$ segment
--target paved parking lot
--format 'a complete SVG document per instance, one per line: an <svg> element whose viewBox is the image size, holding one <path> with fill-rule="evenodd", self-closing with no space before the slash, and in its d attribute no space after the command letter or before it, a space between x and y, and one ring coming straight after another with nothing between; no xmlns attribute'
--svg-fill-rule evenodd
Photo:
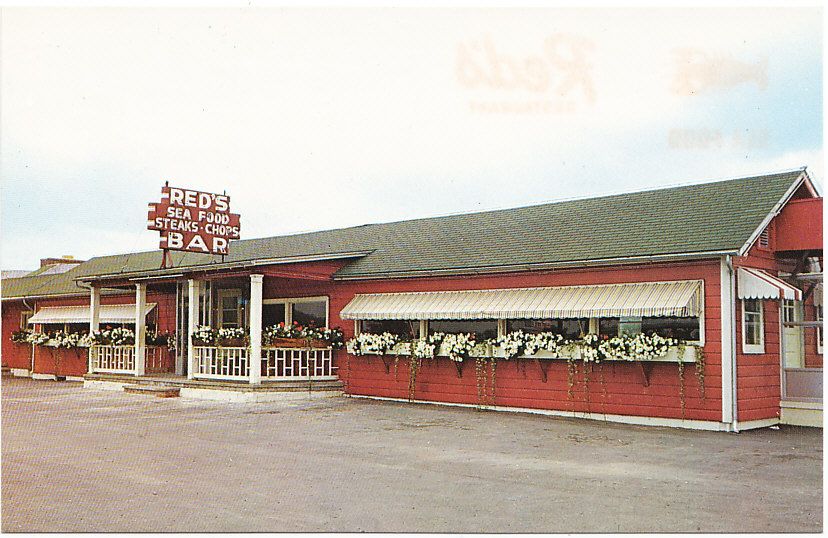
<svg viewBox="0 0 828 538"><path fill-rule="evenodd" d="M789 531L822 531L822 430L788 428L731 434L638 427L526 415L349 399L283 404L242 404L208 403L83 389L77 384L3 378L2 389L2 531L421 531L438 532Z"/></svg>

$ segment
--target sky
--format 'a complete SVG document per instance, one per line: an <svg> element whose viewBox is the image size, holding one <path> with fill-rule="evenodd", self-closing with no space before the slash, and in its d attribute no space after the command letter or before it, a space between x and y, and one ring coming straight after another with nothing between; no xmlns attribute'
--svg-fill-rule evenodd
<svg viewBox="0 0 828 538"><path fill-rule="evenodd" d="M158 249L158 233L146 229L147 203L158 200L162 184L230 194L232 212L240 213L242 239L509 207L722 179L807 166L821 193L824 172L822 124L822 12L820 8L460 8L269 8L3 8L0 24L0 265L4 269L37 268L39 258L69 255L79 258Z"/></svg>

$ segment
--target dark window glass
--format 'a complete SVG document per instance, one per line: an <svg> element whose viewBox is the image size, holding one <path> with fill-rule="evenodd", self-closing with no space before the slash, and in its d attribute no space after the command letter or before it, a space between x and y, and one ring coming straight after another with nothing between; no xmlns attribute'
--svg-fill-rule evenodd
<svg viewBox="0 0 828 538"><path fill-rule="evenodd" d="M521 330L526 333L535 334L542 332L551 332L561 335L570 340L579 338L583 335L588 333L589 325L589 318L579 318L577 319L529 319L507 320L507 332L511 332Z"/></svg>
<svg viewBox="0 0 828 538"><path fill-rule="evenodd" d="M599 327L599 334L602 336L606 336L611 337L618 336L619 326L619 318L600 318L598 323Z"/></svg>
<svg viewBox="0 0 828 538"><path fill-rule="evenodd" d="M688 341L700 341L700 326L698 317L644 317L641 324L642 332L647 333L654 332L659 335L665 337L677 338Z"/></svg>
<svg viewBox="0 0 828 538"><path fill-rule="evenodd" d="M285 303L277 303L275 304L262 304L262 326L267 327L286 322L285 315Z"/></svg>
<svg viewBox="0 0 828 538"><path fill-rule="evenodd" d="M436 332L451 333L471 333L475 334L478 341L489 338L497 338L497 320L435 320L429 322L429 335Z"/></svg>
<svg viewBox="0 0 828 538"><path fill-rule="evenodd" d="M670 337L690 341L698 341L700 333L699 318L695 317L682 318L678 317L634 317L616 318L599 318L599 335L611 337L621 335L635 335L641 333L649 334L653 332L664 337Z"/></svg>
<svg viewBox="0 0 828 538"><path fill-rule="evenodd" d="M327 323L326 316L326 301L310 301L308 302L300 302L292 304L292 320L304 326L325 327Z"/></svg>
<svg viewBox="0 0 828 538"><path fill-rule="evenodd" d="M401 338L408 340L412 340L419 337L419 320L364 320L360 322L360 328L361 332L379 334L386 332L396 335Z"/></svg>

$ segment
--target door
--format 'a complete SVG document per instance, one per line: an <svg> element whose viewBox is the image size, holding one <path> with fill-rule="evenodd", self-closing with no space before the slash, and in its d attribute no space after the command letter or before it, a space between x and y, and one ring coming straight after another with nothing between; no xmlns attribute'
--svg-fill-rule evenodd
<svg viewBox="0 0 828 538"><path fill-rule="evenodd" d="M788 323L800 322L803 318L802 316L803 306L801 301L788 300L784 300L782 306L783 328L784 364L785 368L804 368L804 346L803 327L799 326L787 326Z"/></svg>

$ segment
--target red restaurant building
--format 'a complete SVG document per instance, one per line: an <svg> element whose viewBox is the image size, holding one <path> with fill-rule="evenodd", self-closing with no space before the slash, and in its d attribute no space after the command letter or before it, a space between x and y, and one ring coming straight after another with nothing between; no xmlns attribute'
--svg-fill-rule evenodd
<svg viewBox="0 0 828 538"><path fill-rule="evenodd" d="M103 388L176 386L183 396L262 401L302 391L456 405L643 424L734 431L783 423L822 426L822 200L804 169L768 175L504 210L414 220L234 242L227 257L174 252L171 267L161 268L161 251L98 257L59 272L4 279L2 303L2 363L16 375L84 380L85 386ZM12 341L15 331L82 333L121 325L134 330L134 342L63 348ZM319 342L270 339L270 328L295 325L341 328L350 345L340 348ZM246 340L221 345L191 337L205 327L246 332ZM156 345L158 334L172 333L174 346Z"/></svg>

